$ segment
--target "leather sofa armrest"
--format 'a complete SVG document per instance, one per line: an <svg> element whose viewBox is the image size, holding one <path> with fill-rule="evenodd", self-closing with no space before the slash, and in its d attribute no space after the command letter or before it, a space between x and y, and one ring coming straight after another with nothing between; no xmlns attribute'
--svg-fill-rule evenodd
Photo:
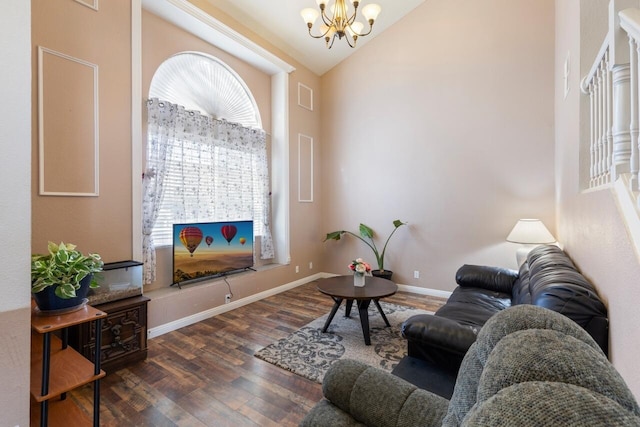
<svg viewBox="0 0 640 427"><path fill-rule="evenodd" d="M462 355L466 354L467 350L476 339L479 328L462 325L455 321L444 317L426 314L419 314L411 317L404 322L402 326L402 336L410 342L442 349Z"/></svg>
<svg viewBox="0 0 640 427"><path fill-rule="evenodd" d="M346 359L336 361L325 375L323 382L323 394L331 403L357 421L368 426L381 427L405 425L440 426L447 411L449 401L437 395L421 389L389 373L353 360ZM301 424L306 426L317 425L326 426L327 419L322 417L321 413L315 414L313 409ZM319 412L326 411L326 405L320 405ZM312 421L317 418L318 424Z"/></svg>
<svg viewBox="0 0 640 427"><path fill-rule="evenodd" d="M457 270L455 279L457 284L463 287L476 287L492 291L511 294L513 286L518 277L518 271L499 267L473 265L465 264Z"/></svg>

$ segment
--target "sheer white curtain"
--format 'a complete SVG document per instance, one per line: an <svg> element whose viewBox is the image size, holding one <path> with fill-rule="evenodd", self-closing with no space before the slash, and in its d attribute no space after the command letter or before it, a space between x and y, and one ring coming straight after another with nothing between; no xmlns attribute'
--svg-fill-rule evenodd
<svg viewBox="0 0 640 427"><path fill-rule="evenodd" d="M261 236L261 259L270 259L274 257L274 249L270 229L270 206L269 177L266 138L264 131L209 117L174 104L154 98L148 101L148 127L147 168L144 175L143 197L143 243L145 284L151 283L155 278L155 244L171 244L172 223L242 220L252 219L254 223L254 233Z"/></svg>

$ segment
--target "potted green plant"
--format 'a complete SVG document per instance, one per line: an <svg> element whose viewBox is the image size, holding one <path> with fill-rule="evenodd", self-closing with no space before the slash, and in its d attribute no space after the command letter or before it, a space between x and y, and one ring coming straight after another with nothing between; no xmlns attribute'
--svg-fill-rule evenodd
<svg viewBox="0 0 640 427"><path fill-rule="evenodd" d="M56 311L60 310L71 311L76 308L80 308L86 303L85 298L90 288L98 287L94 274L102 270L103 262L99 254L84 255L76 249L76 245L62 242L58 245L49 241L47 255L32 255L31 262L31 291L40 311Z"/></svg>
<svg viewBox="0 0 640 427"><path fill-rule="evenodd" d="M363 241L366 245L370 247L376 257L376 261L378 266L378 270L372 270L373 275L390 279L392 275L392 271L384 269L384 258L389 241L399 227L408 224L399 220L393 221L394 228L386 240L381 252L378 249L375 243L375 234L372 228L362 223L359 226L359 235L355 233L345 230L341 230L328 233L324 241L331 240L340 240L343 234L349 234Z"/></svg>

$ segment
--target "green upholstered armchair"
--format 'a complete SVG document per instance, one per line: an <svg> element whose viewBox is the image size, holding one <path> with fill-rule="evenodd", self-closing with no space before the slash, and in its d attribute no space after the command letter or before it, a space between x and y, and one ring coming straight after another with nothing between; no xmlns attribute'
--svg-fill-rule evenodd
<svg viewBox="0 0 640 427"><path fill-rule="evenodd" d="M640 408L622 378L609 362L600 348L586 331L565 316L537 306L521 305L506 309L493 316L484 326L463 360L451 401L424 390L381 370L351 360L337 361L326 375L323 382L324 399L313 408L302 422L300 426L377 426L381 427L428 426L640 426Z"/></svg>

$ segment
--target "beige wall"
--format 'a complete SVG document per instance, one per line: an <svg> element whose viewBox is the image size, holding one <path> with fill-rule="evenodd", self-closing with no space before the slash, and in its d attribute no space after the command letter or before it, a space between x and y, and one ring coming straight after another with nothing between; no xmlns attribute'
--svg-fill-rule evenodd
<svg viewBox="0 0 640 427"><path fill-rule="evenodd" d="M97 12L74 1L62 0L34 0L32 10L32 59L33 63L32 104L33 127L32 132L32 251L38 253L46 252L48 241L76 243L81 251L100 253L107 262L132 259L131 170L131 5L129 1L101 1ZM74 197L42 196L38 195L38 127L37 46L42 46L98 65L99 87L99 197ZM92 125L82 121L70 124L77 131ZM47 138L47 144L66 143ZM81 93L77 97L84 98L93 94ZM56 113L54 108L47 111L51 114Z"/></svg>
<svg viewBox="0 0 640 427"><path fill-rule="evenodd" d="M385 267L394 271L394 279L400 283L448 291L454 290L454 273L464 263L488 264L515 267L515 245L504 240L519 218L538 217L554 232L553 107L553 0L489 0L477 3L464 0L429 0L322 77L323 232L346 228L355 232L361 221L386 237L395 218L410 222L409 228L400 229L391 241ZM376 261L368 248L353 240L324 243L327 270L345 274L348 261L357 256ZM414 279L413 270L420 271L420 279Z"/></svg>
<svg viewBox="0 0 640 427"><path fill-rule="evenodd" d="M558 238L584 274L595 284L608 305L610 324L610 358L637 398L640 398L640 371L637 367L637 355L640 350L640 313L637 308L637 303L640 299L640 288L637 281L640 276L640 264L630 241L627 230L617 209L615 197L609 189L597 191L581 191L579 184L580 107L584 97L579 90L580 81L587 72L595 58L595 54L603 39L581 38L581 34L592 31L604 37L601 20L591 18L607 12L603 2L581 2L577 0L556 1L556 106L555 110L556 136L556 153ZM566 53L570 51L572 70L570 77L570 92L564 100L562 75Z"/></svg>
<svg viewBox="0 0 640 427"><path fill-rule="evenodd" d="M4 62L0 70L0 93L4 101L0 105L0 184L0 233L3 243L0 247L0 282L2 286L2 297L0 303L0 376L2 380L2 392L0 396L0 424L10 426L29 424L29 391L30 365L29 361L30 335L30 272L29 268L30 248L30 173L31 107L30 2L26 1L0 2L0 51Z"/></svg>

